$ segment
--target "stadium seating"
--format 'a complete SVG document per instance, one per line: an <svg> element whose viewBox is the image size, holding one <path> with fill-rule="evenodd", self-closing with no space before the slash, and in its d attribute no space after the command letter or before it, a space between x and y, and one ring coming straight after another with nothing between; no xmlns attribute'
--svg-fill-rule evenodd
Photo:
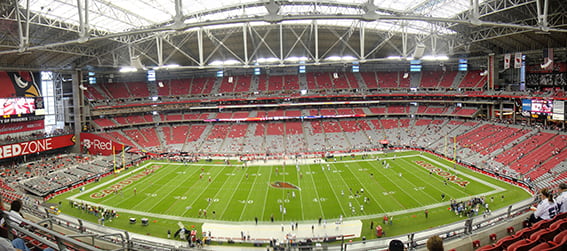
<svg viewBox="0 0 567 251"><path fill-rule="evenodd" d="M507 247L507 250L512 251L526 251L530 250L539 243L537 240L521 240L512 244Z"/></svg>
<svg viewBox="0 0 567 251"><path fill-rule="evenodd" d="M479 70L475 70L477 71L468 71L463 79L459 85L458 88L481 88L485 86L486 84L486 76L482 76L480 75L481 71Z"/></svg>

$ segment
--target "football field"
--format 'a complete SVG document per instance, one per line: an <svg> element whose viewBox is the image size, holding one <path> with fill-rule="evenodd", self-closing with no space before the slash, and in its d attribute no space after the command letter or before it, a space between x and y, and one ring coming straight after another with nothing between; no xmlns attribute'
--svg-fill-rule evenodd
<svg viewBox="0 0 567 251"><path fill-rule="evenodd" d="M179 219L202 222L208 219L227 221L254 221L257 217L260 222L283 221L303 221L307 220L349 218L366 219L375 218L387 213L420 211L424 208L444 202L448 204L450 199L462 200L474 196L488 196L505 191L502 187L462 172L462 167L454 168L451 162L417 152L405 152L394 154L369 156L365 159L347 157L324 160L305 160L301 163L291 160L275 165L246 166L240 163L228 166L224 164L148 162L129 173L108 181L75 196L75 200L119 211L160 218Z"/></svg>

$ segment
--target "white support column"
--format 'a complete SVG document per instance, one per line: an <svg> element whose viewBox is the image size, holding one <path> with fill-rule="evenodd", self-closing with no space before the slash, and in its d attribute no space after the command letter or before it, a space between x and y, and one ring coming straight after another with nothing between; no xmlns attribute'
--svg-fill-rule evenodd
<svg viewBox="0 0 567 251"><path fill-rule="evenodd" d="M204 63L203 40L203 36L202 31L203 33L203 28L199 28L197 32L198 45L199 59L199 65L200 67L204 67Z"/></svg>
<svg viewBox="0 0 567 251"><path fill-rule="evenodd" d="M479 17L480 19L479 4L479 0L472 0L471 2L472 4L471 9L470 22L475 25L480 25L480 22L481 24Z"/></svg>
<svg viewBox="0 0 567 251"><path fill-rule="evenodd" d="M19 47L19 51L22 52L26 50L29 45L29 35L30 15L29 0L27 0L26 3L26 7L25 20L22 21L25 22L25 25L22 25L21 15L18 3L15 3L16 7L16 14L18 25L18 33L20 42Z"/></svg>
<svg viewBox="0 0 567 251"><path fill-rule="evenodd" d="M320 63L319 62L319 51L318 34L318 25L317 20L314 20L313 22L314 26L314 30L315 48L315 59L314 59L316 64Z"/></svg>
<svg viewBox="0 0 567 251"><path fill-rule="evenodd" d="M432 54L433 56L437 56L437 36L436 34L432 34L431 36L431 40Z"/></svg>
<svg viewBox="0 0 567 251"><path fill-rule="evenodd" d="M245 63L244 61L245 66L248 66L249 64L248 52L247 39L248 23L243 23L242 29L243 41L244 57Z"/></svg>
<svg viewBox="0 0 567 251"><path fill-rule="evenodd" d="M548 24L548 19L547 21L548 15L548 9L549 5L548 0L536 0L537 16L538 24L544 31L549 29ZM542 7L540 1L543 1L543 5Z"/></svg>
<svg viewBox="0 0 567 251"><path fill-rule="evenodd" d="M365 27L364 22L359 22L360 27L359 28L360 33L359 31L360 36L359 41L360 39L360 60L362 61L366 59L365 48Z"/></svg>
<svg viewBox="0 0 567 251"><path fill-rule="evenodd" d="M88 29L89 31L88 22L88 0L77 0L77 4L79 21L79 40L85 42L88 38Z"/></svg>
<svg viewBox="0 0 567 251"><path fill-rule="evenodd" d="M159 67L163 66L163 38L159 33L157 34L156 35L156 48L157 52L158 64Z"/></svg>
<svg viewBox="0 0 567 251"><path fill-rule="evenodd" d="M402 32L402 57L406 58L409 56L408 53L408 36L406 22L404 21L402 21L402 28L401 26Z"/></svg>
<svg viewBox="0 0 567 251"><path fill-rule="evenodd" d="M279 49L280 55L280 64L284 64L284 60L283 43L283 25L281 22L279 25L279 43L280 51Z"/></svg>
<svg viewBox="0 0 567 251"><path fill-rule="evenodd" d="M183 25L183 13L182 4L182 0L175 0L175 13L174 22L173 26L176 28L181 28Z"/></svg>

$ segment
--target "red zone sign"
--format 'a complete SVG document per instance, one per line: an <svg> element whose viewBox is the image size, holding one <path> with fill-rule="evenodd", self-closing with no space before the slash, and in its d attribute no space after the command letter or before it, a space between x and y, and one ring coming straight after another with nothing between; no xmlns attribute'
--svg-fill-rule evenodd
<svg viewBox="0 0 567 251"><path fill-rule="evenodd" d="M463 187L464 187L470 183L469 181L465 181L460 178L429 163L424 161L415 161L415 163L442 177L450 181Z"/></svg>
<svg viewBox="0 0 567 251"><path fill-rule="evenodd" d="M74 145L75 143L75 139L73 135L63 135L65 136L60 136L41 139L5 145L0 146L0 159L10 158L32 154L42 152Z"/></svg>
<svg viewBox="0 0 567 251"><path fill-rule="evenodd" d="M135 181L139 180L147 176L152 173L156 170L163 166L160 165L151 165L153 166L149 167L141 173L132 176L113 185L108 188L101 191L102 192L97 192L90 195L91 198L96 199L100 199L105 197L110 194L114 193L131 184Z"/></svg>

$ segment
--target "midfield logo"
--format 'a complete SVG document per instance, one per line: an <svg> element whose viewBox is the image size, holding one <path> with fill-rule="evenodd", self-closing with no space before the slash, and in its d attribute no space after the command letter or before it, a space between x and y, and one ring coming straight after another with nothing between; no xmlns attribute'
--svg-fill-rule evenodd
<svg viewBox="0 0 567 251"><path fill-rule="evenodd" d="M275 188L290 189L294 189L299 190L301 189L297 186L287 182L283 182L277 181L269 184L273 187Z"/></svg>

